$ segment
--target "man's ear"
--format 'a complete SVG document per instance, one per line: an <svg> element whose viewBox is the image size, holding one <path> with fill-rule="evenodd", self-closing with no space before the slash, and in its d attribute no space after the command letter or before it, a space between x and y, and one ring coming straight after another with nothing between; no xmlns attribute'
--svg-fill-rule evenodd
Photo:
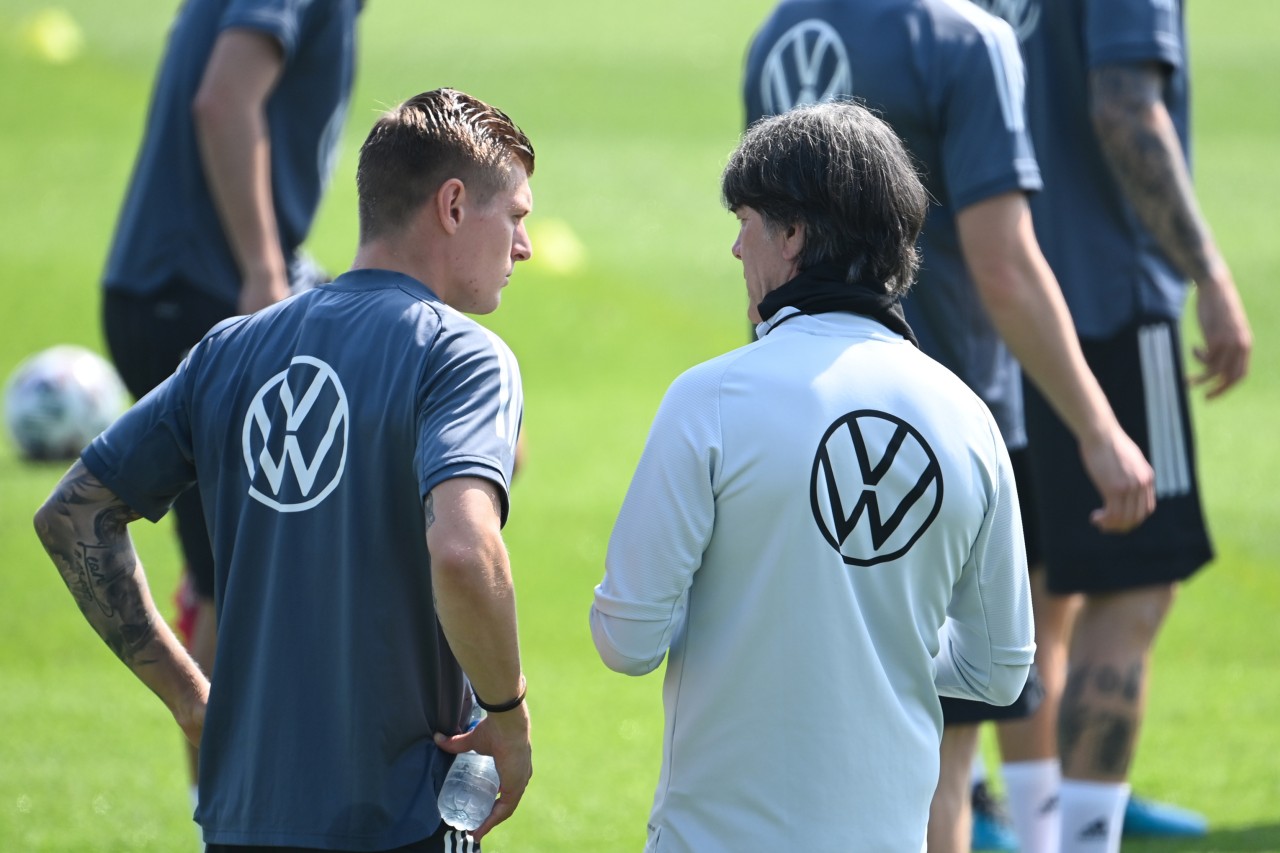
<svg viewBox="0 0 1280 853"><path fill-rule="evenodd" d="M466 188L462 181L456 178L451 178L443 183L437 190L434 196L434 210L444 231L449 234L455 233L463 220L467 197Z"/></svg>
<svg viewBox="0 0 1280 853"><path fill-rule="evenodd" d="M783 237L782 250L783 258L788 261L797 261L803 251L805 243L805 228L804 223L797 223L787 227L784 232Z"/></svg>

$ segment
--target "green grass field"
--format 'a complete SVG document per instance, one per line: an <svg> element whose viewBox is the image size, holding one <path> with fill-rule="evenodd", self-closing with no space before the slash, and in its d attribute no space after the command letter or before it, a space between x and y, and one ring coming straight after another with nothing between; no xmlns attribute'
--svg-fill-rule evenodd
<svg viewBox="0 0 1280 853"><path fill-rule="evenodd" d="M745 43L769 4L766 0L600 4L434 3L374 0L363 17L361 66L341 166L308 248L332 270L345 268L355 244L353 173L357 146L380 108L440 84L459 87L506 108L529 133L539 151L532 230L538 257L518 271L500 312L484 321L507 338L523 364L529 454L507 533L517 580L536 747L536 775L517 816L485 841L490 853L639 850L660 756L660 675L632 680L606 671L596 658L585 620L610 527L661 393L679 370L741 343L746 329L740 269L728 252L736 227L718 203L718 174L740 128L739 77ZM1280 600L1280 510L1276 330L1280 329L1280 243L1274 236L1280 185L1279 3L1269 0L1191 3L1197 170L1203 204L1239 281L1258 340L1252 377L1226 399L1196 408L1204 489L1220 557L1212 568L1186 586L1158 647L1151 707L1134 775L1138 790L1207 812L1215 829L1207 840L1124 845L1126 851L1280 851L1280 631L1273 611ZM30 517L62 469L24 464L0 438L0 791L0 851L195 851L178 734L162 707L91 634L31 532ZM175 2L63 2L87 35L79 56L60 65L41 57L26 32L37 1L4 0L0 22L0 376L31 352L64 341L100 349L97 281L143 122L152 74ZM168 599L179 563L167 524L135 531L157 597ZM579 264L559 245L557 223L571 227L586 251ZM796 728L823 726L798 696Z"/></svg>

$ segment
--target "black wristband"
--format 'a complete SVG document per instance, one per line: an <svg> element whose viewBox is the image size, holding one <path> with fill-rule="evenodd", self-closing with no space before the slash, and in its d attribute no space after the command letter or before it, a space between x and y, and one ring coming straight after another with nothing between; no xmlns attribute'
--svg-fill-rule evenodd
<svg viewBox="0 0 1280 853"><path fill-rule="evenodd" d="M476 703L482 709L488 713L501 713L510 711L521 705L525 700L527 689L527 683L522 680L520 691L516 697L506 702L494 705L486 703L473 690L473 695Z"/></svg>

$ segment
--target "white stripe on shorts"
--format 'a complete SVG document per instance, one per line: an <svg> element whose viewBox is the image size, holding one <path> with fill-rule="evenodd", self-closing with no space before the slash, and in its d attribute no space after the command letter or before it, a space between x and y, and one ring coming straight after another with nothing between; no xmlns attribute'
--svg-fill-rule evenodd
<svg viewBox="0 0 1280 853"><path fill-rule="evenodd" d="M1179 391L1171 330L1165 325L1153 325L1139 328L1139 351L1149 438L1149 453L1155 476L1155 494L1158 499L1186 495L1192 490L1188 446L1179 407Z"/></svg>
<svg viewBox="0 0 1280 853"><path fill-rule="evenodd" d="M476 846L474 838L468 834L454 829L449 829L444 836L444 849L445 853L475 853Z"/></svg>

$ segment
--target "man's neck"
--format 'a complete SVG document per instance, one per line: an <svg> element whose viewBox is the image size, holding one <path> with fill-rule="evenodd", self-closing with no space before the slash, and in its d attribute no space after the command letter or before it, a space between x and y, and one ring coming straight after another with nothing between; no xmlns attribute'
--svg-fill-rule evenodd
<svg viewBox="0 0 1280 853"><path fill-rule="evenodd" d="M401 241L373 240L360 246L351 265L351 270L368 269L379 269L401 273L426 284L439 296L444 297L436 288L447 287L447 276L439 263L435 262L436 257L420 244L408 248Z"/></svg>

